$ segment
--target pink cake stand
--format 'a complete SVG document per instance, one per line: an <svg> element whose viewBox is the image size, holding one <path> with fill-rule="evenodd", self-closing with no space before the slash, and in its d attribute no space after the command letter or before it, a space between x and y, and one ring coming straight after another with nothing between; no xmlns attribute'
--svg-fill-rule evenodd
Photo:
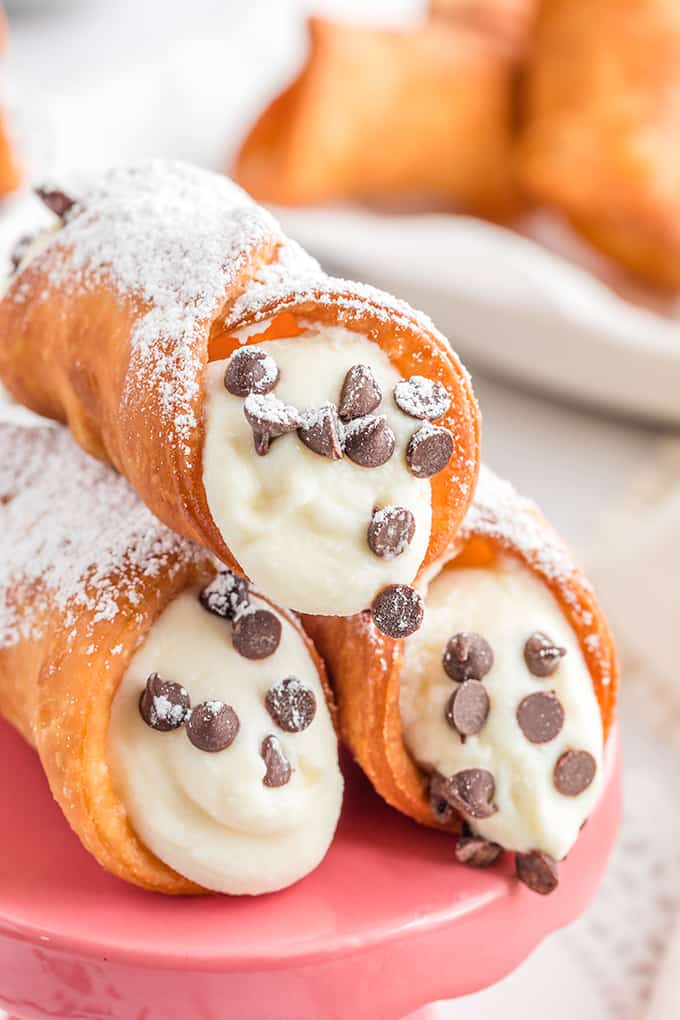
<svg viewBox="0 0 680 1020"><path fill-rule="evenodd" d="M554 894L545 898L532 894L513 879L511 863L483 872L470 871L454 863L451 838L419 828L383 805L354 767L348 767L348 798L337 838L321 868L285 892L254 899L217 897L176 900L139 891L105 874L81 847L51 799L36 756L4 723L0 723L0 759L3 779L0 800L0 1006L24 1020L263 1020L395 1020L426 1004L476 991L506 975L549 933L578 917L591 899L607 863L619 821L620 784L616 735L608 743L606 792L568 860L560 866L561 884Z"/></svg>

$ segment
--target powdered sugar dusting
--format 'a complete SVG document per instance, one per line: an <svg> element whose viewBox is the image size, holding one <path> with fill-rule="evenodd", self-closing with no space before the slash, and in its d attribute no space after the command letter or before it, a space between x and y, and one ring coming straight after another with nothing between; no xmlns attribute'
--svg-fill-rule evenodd
<svg viewBox="0 0 680 1020"><path fill-rule="evenodd" d="M435 336L444 346L429 356L429 375L454 357L428 317L393 297L372 287L327 276L316 261L283 234L275 220L227 178L180 163L154 160L107 172L96 184L84 189L67 223L50 238L42 254L52 285L71 293L104 286L112 286L118 295L139 302L142 308L131 338L131 352L123 399L136 407L154 395L154 408L159 408L166 443L177 443L189 459L196 423L205 348L195 339L226 307L225 327L236 330L245 317L255 321L304 301L337 307L344 322L361 321L368 312L397 330L423 330ZM11 292L15 301L37 300L30 283L19 276ZM257 265L239 296L250 264Z"/></svg>
<svg viewBox="0 0 680 1020"><path fill-rule="evenodd" d="M160 394L164 425L172 431L168 438L186 442L197 424L193 404L199 388L202 367L195 338L202 326L217 314L253 252L261 243L280 243L283 239L275 220L227 178L179 163L156 160L110 171L80 196L79 209L49 245L48 252L61 254L49 264L52 285L73 291L110 284L121 296L136 298L146 306L133 331L126 397L135 401L140 387L155 387ZM17 301L27 298L20 282L14 293Z"/></svg>
<svg viewBox="0 0 680 1020"><path fill-rule="evenodd" d="M297 423L301 420L299 411L291 405L287 405L273 394L257 394L251 393L244 400L244 410L247 417L265 420L275 425L288 426L294 419Z"/></svg>
<svg viewBox="0 0 680 1020"><path fill-rule="evenodd" d="M450 404L450 397L447 390L438 382L422 376L414 375L407 379L400 380L396 385L394 393L396 403L404 412L416 418L423 419L433 419L441 417L447 410Z"/></svg>
<svg viewBox="0 0 680 1020"><path fill-rule="evenodd" d="M572 589L572 581L576 580L580 589L592 594L592 589L575 564L568 548L557 533L547 526L536 504L518 494L511 484L499 478L482 464L473 503L463 523L460 535L464 540L475 535L488 536L493 539L506 542L509 547L515 550L546 580L558 585L562 598L571 606L575 617L587 628L595 623L593 613L584 607ZM585 646L595 654L601 652L600 634L595 630L584 638ZM602 682L607 685L611 678L607 670L608 660L603 654L600 659L603 670Z"/></svg>
<svg viewBox="0 0 680 1020"><path fill-rule="evenodd" d="M246 317L255 321L274 315L292 305L310 302L337 307L346 323L363 320L368 310L380 321L391 324L394 328L411 330L415 328L433 334L444 346L446 359L453 357L469 382L469 377L444 338L427 315L414 309L405 302L372 286L326 275L317 262L296 243L287 239L279 249L276 261L261 266L242 294L230 308L225 321L226 329L236 329Z"/></svg>
<svg viewBox="0 0 680 1020"><path fill-rule="evenodd" d="M125 480L110 468L80 451L63 428L0 424L0 648L11 646L25 638L38 636L42 617L50 609L63 612L63 625L73 629L79 608L86 608L91 615L91 623L115 619L121 607L141 603L143 579L176 572L181 561L205 558L200 548L178 537L158 522L141 503ZM32 595L18 615L14 602L14 589L31 589Z"/></svg>

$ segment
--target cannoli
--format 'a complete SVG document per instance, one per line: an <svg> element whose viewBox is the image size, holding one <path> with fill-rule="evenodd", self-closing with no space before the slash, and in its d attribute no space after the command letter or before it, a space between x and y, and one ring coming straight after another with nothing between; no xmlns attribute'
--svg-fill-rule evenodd
<svg viewBox="0 0 680 1020"><path fill-rule="evenodd" d="M467 373L429 319L380 291L326 276L315 261L282 235L274 220L227 179L185 165L154 162L110 172L77 202L54 190L42 194L64 224L36 240L20 263L0 307L0 376L16 399L42 414L68 423L79 444L123 473L150 509L172 530L205 546L225 564L241 572L279 604L307 613L348 614L367 608L378 597L402 608L401 624L408 628L418 616L418 599L410 586L422 564L436 559L453 538L471 500L478 461L478 412Z"/></svg>
<svg viewBox="0 0 680 1020"><path fill-rule="evenodd" d="M242 144L232 171L236 179L259 200L293 205L339 200L377 200L382 202L435 203L497 217L507 216L514 204L514 185L511 170L513 60L499 40L464 23L428 22L403 29L377 29L314 18L309 21L309 54L300 75L266 108Z"/></svg>
<svg viewBox="0 0 680 1020"><path fill-rule="evenodd" d="M205 891L257 894L277 890L303 877L318 865L330 844L340 812L342 789L332 708L323 665L295 619L266 600L228 569L218 573L200 547L171 533L150 514L121 475L80 451L63 428L0 424L0 711L38 752L53 795L82 844L104 868L128 882L165 894L187 894Z"/></svg>
<svg viewBox="0 0 680 1020"><path fill-rule="evenodd" d="M476 867L492 863L505 850L515 851L518 876L539 893L551 892L557 881L557 862L566 856L592 810L601 788L603 748L614 711L618 671L611 635L591 588L563 544L535 506L483 468L475 500L454 547L419 579L425 600L425 620L419 632L402 641L385 638L365 614L344 620L311 618L304 623L326 661L338 700L341 734L381 796L421 824L457 832L456 858Z"/></svg>
<svg viewBox="0 0 680 1020"><path fill-rule="evenodd" d="M519 176L528 196L562 211L599 250L653 284L674 289L680 287L680 106L676 100L680 85L680 5L664 0L547 0L541 5L527 75L525 104L526 123L519 154Z"/></svg>

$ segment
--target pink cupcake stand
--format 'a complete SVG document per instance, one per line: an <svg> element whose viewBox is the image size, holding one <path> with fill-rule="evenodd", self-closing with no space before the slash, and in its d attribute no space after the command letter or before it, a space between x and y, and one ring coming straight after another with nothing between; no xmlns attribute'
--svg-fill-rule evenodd
<svg viewBox="0 0 680 1020"><path fill-rule="evenodd" d="M284 893L254 899L219 897L174 900L136 890L105 874L81 847L51 799L36 756L5 723L0 723L0 760L3 780L0 795L0 1006L22 1020L312 1020L397 1020L436 1000L461 996L494 983L518 965L546 935L575 919L591 900L606 866L620 819L620 774L616 733L608 743L606 792L568 860L561 865L559 890L546 899L532 894L513 879L511 861L483 873L455 864L450 838L424 830L384 806L352 765L348 768L347 804L336 842L319 870Z"/></svg>

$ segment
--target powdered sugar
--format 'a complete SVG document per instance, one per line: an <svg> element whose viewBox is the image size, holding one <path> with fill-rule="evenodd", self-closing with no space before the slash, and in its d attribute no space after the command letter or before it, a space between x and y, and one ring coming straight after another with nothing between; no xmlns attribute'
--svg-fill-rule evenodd
<svg viewBox="0 0 680 1020"><path fill-rule="evenodd" d="M110 284L122 297L138 299L145 309L133 329L126 398L136 401L140 385L159 389L164 423L178 439L186 441L197 424L193 403L199 389L202 366L195 334L218 313L254 251L261 245L279 243L283 238L274 220L229 179L183 164L157 160L110 171L79 197L79 212L71 218L49 246L51 284L72 291ZM14 296L22 301L27 295L20 283Z"/></svg>
<svg viewBox="0 0 680 1020"><path fill-rule="evenodd" d="M169 724L173 728L180 726L184 721L187 715L187 710L184 704L173 702L163 694L152 697L150 714L149 718L152 726L156 727L160 724ZM187 692L184 688L180 688L180 693L185 696Z"/></svg>
<svg viewBox="0 0 680 1020"><path fill-rule="evenodd" d="M591 592L590 586L577 567L569 550L557 533L547 526L536 504L518 494L511 484L499 478L482 464L473 503L463 523L461 535L464 539L476 535L487 535L494 539L506 542L510 548L520 553L537 573L559 586L561 597L571 606L574 616L587 628L595 623L593 613L583 606L575 594L571 584L574 579L582 591ZM584 637L584 644L594 655L601 652L601 638L596 630ZM606 685L611 679L608 673L603 673L602 682ZM601 662L604 670L607 665L606 657L602 655Z"/></svg>
<svg viewBox="0 0 680 1020"><path fill-rule="evenodd" d="M73 629L79 609L88 609L92 624L115 619L121 607L140 604L143 579L177 572L179 562L205 556L197 546L174 535L151 515L124 480L110 468L81 452L62 428L0 424L0 648L14 645L23 638L39 635L45 612L62 611L62 625ZM15 603L17 590L31 592L18 613Z"/></svg>
<svg viewBox="0 0 680 1020"><path fill-rule="evenodd" d="M400 380L395 387L394 395L396 403L406 414L419 419L435 419L441 417L446 411L450 404L450 397L447 390L438 382L422 376L414 375L407 379Z"/></svg>
<svg viewBox="0 0 680 1020"><path fill-rule="evenodd" d="M249 394L244 400L244 410L248 419L259 419L278 426L287 427L294 421L300 424L301 416L297 409L285 403L272 394Z"/></svg>
<svg viewBox="0 0 680 1020"><path fill-rule="evenodd" d="M84 189L67 223L50 240L41 255L53 286L72 293L105 286L113 287L117 294L138 304L141 312L134 325L123 400L136 407L147 402L152 393L167 444L178 443L190 460L197 419L205 345L196 342L225 307L227 328L236 329L245 318L255 321L295 303L308 301L337 307L344 321L361 320L368 313L397 329L423 329L444 342L429 319L398 300L374 288L327 276L313 258L284 236L274 219L227 178L180 163L153 160L130 167L111 170L92 186ZM16 303L45 298L32 292L30 281L19 278L11 292ZM432 351L427 366L436 376L438 359L443 366L451 357L448 348Z"/></svg>

